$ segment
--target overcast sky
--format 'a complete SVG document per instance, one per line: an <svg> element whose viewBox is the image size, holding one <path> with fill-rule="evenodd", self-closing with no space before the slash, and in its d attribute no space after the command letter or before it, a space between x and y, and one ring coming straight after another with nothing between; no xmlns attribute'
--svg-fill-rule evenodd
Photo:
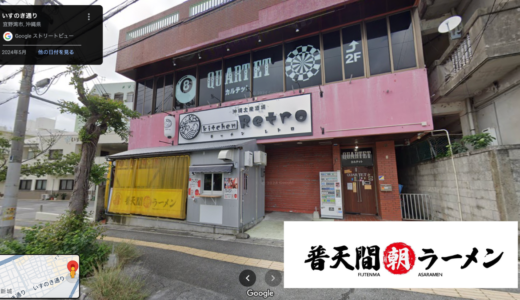
<svg viewBox="0 0 520 300"><path fill-rule="evenodd" d="M130 25L184 2L186 0L140 0L104 23L103 34L103 49L115 45L118 41L119 30ZM74 129L75 116L68 114L60 114L56 106L31 98L30 103L28 119L33 120L40 117L56 118L56 129L71 131ZM93 71L103 78L102 83L109 83L129 81L129 79L116 73L115 67L117 52L109 57L105 57L102 65L91 65ZM56 101L60 99L77 101L73 87L69 85L70 77L62 76L58 82L49 89L42 97L47 99ZM12 129L17 105L17 98L0 106L0 126L6 126ZM41 65L35 67L34 83L41 79L48 78L60 72L65 70L66 66ZM3 84L0 84L0 103L9 98L19 89L21 74ZM125 0L99 0L94 4L103 6L104 13ZM13 73L22 66L9 65L0 68L0 80ZM94 0L59 0L63 5L83 5L90 4ZM6 0L10 4L19 4L32 3L34 0ZM92 88L93 83L89 83L87 87Z"/></svg>

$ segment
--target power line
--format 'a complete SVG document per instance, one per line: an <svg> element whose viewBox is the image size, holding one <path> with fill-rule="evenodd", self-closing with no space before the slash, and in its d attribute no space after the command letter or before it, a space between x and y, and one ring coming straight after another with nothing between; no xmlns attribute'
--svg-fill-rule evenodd
<svg viewBox="0 0 520 300"><path fill-rule="evenodd" d="M5 100L5 101L0 103L0 105L2 105L10 101L19 97L19 95L15 95L17 96L14 96Z"/></svg>
<svg viewBox="0 0 520 300"><path fill-rule="evenodd" d="M488 18L482 30L475 37L479 39L478 40L475 47L474 46L474 50L476 50L488 26L495 20L498 15L498 11L490 22L490 20L491 16L488 16ZM505 5L507 1L505 0L504 0L497 5L497 10L501 9ZM463 57L470 51L470 47L468 46L459 56ZM458 73L461 69L455 70L455 68L448 74L444 76L451 76L454 74ZM491 6L490 14L493 13L494 7L496 3L496 0L494 0L492 7ZM470 56L472 57L469 57L468 61L465 65L469 64L472 60L474 56ZM498 7L502 4L502 7L498 8ZM471 43L470 41L470 45L471 47Z"/></svg>

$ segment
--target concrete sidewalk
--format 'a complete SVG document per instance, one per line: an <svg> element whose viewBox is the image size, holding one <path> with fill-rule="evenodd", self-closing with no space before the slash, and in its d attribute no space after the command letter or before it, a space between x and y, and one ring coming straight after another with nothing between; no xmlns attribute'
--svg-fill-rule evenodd
<svg viewBox="0 0 520 300"><path fill-rule="evenodd" d="M296 213L280 212L266 212L264 219L257 225L246 232L252 238L284 240L284 221L334 221L334 219L313 219L313 214Z"/></svg>

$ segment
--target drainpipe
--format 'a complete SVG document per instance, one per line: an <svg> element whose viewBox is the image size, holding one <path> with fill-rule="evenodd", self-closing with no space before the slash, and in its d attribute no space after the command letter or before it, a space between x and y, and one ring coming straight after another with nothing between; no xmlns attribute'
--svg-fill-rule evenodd
<svg viewBox="0 0 520 300"><path fill-rule="evenodd" d="M461 206L460 193L458 181L457 171L455 166L453 154L451 141L448 130L444 129L440 129L436 130L429 131L431 132L445 132L448 140L449 146L451 153L451 158L452 166L455 178L455 182L457 191L457 196L459 209L459 213L460 221L463 221Z"/></svg>
<svg viewBox="0 0 520 300"><path fill-rule="evenodd" d="M466 109L469 122L470 131L471 135L474 135L476 133L474 123L472 108L471 102L471 98L468 98L465 100L466 104Z"/></svg>

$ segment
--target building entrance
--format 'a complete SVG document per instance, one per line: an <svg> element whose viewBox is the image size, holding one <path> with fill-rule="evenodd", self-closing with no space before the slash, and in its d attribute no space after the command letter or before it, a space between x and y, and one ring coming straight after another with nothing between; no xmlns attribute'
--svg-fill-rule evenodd
<svg viewBox="0 0 520 300"><path fill-rule="evenodd" d="M345 213L377 214L376 197L376 186L374 178L374 169L371 149L360 149L359 151L351 150L346 150L342 151L342 164L344 201L344 209Z"/></svg>

